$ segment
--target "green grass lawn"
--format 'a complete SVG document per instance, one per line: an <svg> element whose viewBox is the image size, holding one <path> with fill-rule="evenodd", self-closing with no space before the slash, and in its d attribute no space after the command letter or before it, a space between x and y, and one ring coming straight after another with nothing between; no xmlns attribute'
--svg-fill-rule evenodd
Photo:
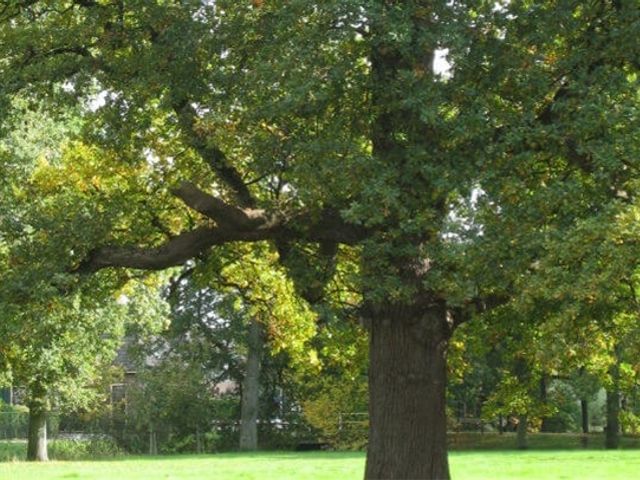
<svg viewBox="0 0 640 480"><path fill-rule="evenodd" d="M323 452L303 453L273 453L158 457L126 457L112 460L88 462L51 462L47 464L29 464L21 462L10 462L0 463L0 479L7 480L89 479L94 480L284 480L361 480L364 463L364 453ZM547 479L589 479L626 480L640 477L640 451L628 450L624 451L574 450L566 451L506 452L502 451L468 452L455 452L449 457L454 480Z"/></svg>

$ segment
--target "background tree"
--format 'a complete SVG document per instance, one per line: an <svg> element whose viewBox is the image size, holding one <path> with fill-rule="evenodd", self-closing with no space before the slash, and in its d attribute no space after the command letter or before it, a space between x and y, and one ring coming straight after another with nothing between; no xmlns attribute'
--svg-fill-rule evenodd
<svg viewBox="0 0 640 480"><path fill-rule="evenodd" d="M100 276L72 291L70 287L75 281L61 272L59 266L74 241L65 235L58 235L65 229L76 230L86 212L68 207L74 201L62 195L57 199L66 203L56 204L34 200L33 196L46 191L42 176L43 171L60 160L64 139L78 128L78 112L71 109L49 115L44 112L41 103L27 97L14 99L13 105L20 113L12 123L4 124L9 130L0 143L3 176L0 214L2 251L0 257L3 282L0 290L2 343L0 347L3 373L13 384L24 388L29 409L28 460L47 460L46 422L51 407L68 411L86 408L102 396L100 378L109 367L122 332L125 313L111 295L112 275ZM52 222L58 222L56 233L49 229Z"/></svg>
<svg viewBox="0 0 640 480"><path fill-rule="evenodd" d="M313 349L305 353L307 341L315 331L311 311L294 296L293 288L282 271L272 265L274 254L257 246L250 252L242 252L243 261L238 263L239 252L229 248L226 255L220 254L210 263L202 262L189 271L189 279L179 280L172 289L171 297L175 303L172 325L167 337L175 349L199 363L220 381L229 379L239 384L241 396L240 435L240 450L254 450L258 449L258 416L260 412L260 397L264 390L262 363L284 351L294 362L313 360Z"/></svg>
<svg viewBox="0 0 640 480"><path fill-rule="evenodd" d="M214 399L213 392L214 386L204 372L184 362L178 357L169 357L152 367L140 371L134 384L129 387L127 393L126 418L140 431L149 436L148 453L152 454L187 451L200 453L215 450L215 437L212 427L212 419L221 417L225 418L224 412L227 402ZM158 444L159 434L165 438L161 449Z"/></svg>

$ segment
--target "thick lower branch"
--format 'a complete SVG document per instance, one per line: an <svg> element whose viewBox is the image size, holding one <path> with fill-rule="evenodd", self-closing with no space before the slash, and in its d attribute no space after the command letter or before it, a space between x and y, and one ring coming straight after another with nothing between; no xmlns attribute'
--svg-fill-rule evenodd
<svg viewBox="0 0 640 480"><path fill-rule="evenodd" d="M211 217L217 220L219 224L215 226L203 226L176 236L166 241L163 245L155 247L144 247L128 245L118 246L106 246L95 249L88 256L74 271L79 272L91 272L110 267L122 267L138 269L159 270L180 265L215 246L235 242L252 242L270 240L278 242L289 241L316 242L322 244L355 244L365 238L368 233L366 229L344 222L340 217L329 212L324 212L320 215L302 214L286 218L260 210L248 209L240 209L224 203L193 187L188 193L194 196L185 202L202 213L209 212ZM186 195L183 187L181 198L185 199Z"/></svg>
<svg viewBox="0 0 640 480"><path fill-rule="evenodd" d="M257 241L269 239L273 234L267 230L244 232L232 231L219 228L201 227L194 230L178 235L161 246L148 248L133 246L107 246L99 248L90 253L87 259L78 266L76 272L87 273L110 267L123 267L150 270L160 270L174 266L178 266L214 246L237 241Z"/></svg>

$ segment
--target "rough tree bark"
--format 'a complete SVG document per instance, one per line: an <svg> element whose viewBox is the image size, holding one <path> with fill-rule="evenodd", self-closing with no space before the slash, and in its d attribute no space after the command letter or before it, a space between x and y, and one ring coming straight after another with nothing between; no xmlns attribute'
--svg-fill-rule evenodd
<svg viewBox="0 0 640 480"><path fill-rule="evenodd" d="M240 450L248 451L257 450L258 446L258 427L257 423L259 410L259 399L260 377L263 346L263 337L261 324L253 318L248 326L246 370L244 379L242 383L241 415L240 436Z"/></svg>
<svg viewBox="0 0 640 480"><path fill-rule="evenodd" d="M445 308L441 306L434 306L421 312L411 307L388 306L374 310L370 324L369 410L370 418L369 440L365 476L366 480L381 479L449 479L446 434L446 358L450 329Z"/></svg>
<svg viewBox="0 0 640 480"><path fill-rule="evenodd" d="M446 432L446 359L448 342L454 326L444 301L423 291L404 305L379 304L371 306L370 318L369 415L370 419L369 440L365 473L365 480L392 479L449 479ZM374 86L372 100L376 114L373 120L371 136L374 156L379 160L400 170L411 155L402 139L416 128L425 132L417 141L426 150L438 148L428 134L429 128L416 110L406 107L389 108L389 105L403 105L404 93L393 88L406 71L419 71L431 76L435 48L422 44L417 51L403 50L394 40L382 40L371 52L371 75ZM430 268L428 258L399 259L391 260L402 274L420 292L422 288L422 274ZM372 32L381 39L391 38L385 16L395 8L394 2L382 2L382 15L371 25ZM431 28L429 15L415 15L409 28L417 39ZM444 198L432 193L433 216L444 215ZM429 241L429 233L424 232L408 242L415 246ZM406 187L405 192L416 191L416 179L412 177ZM425 194L431 187L428 181L423 184ZM414 199L407 195L408 204Z"/></svg>

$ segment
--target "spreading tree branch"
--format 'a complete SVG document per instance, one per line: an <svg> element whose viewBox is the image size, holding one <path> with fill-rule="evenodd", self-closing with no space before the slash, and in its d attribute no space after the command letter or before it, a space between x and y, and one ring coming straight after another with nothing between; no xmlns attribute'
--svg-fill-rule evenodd
<svg viewBox="0 0 640 480"><path fill-rule="evenodd" d="M252 242L269 240L279 242L287 239L307 242L356 244L369 234L366 229L347 223L330 210L323 211L320 215L313 215L307 212L287 218L260 210L236 208L206 194L195 187L182 184L181 198L190 206L216 221L216 226L202 226L175 236L159 246L149 247L129 245L100 247L92 251L82 263L75 268L76 272L87 273L110 267L125 267L138 269L159 270L174 266L180 266L190 259L209 251L212 247L234 242Z"/></svg>
<svg viewBox="0 0 640 480"><path fill-rule="evenodd" d="M160 270L174 266L179 266L188 260L209 249L214 246L237 241L256 241L269 239L274 233L265 230L261 231L241 232L223 228L214 228L205 226L180 234L158 247L120 246L107 246L98 248L92 251L87 257L75 270L80 273L87 273L94 272L107 267L123 267L152 270Z"/></svg>
<svg viewBox="0 0 640 480"><path fill-rule="evenodd" d="M234 198L241 207L252 208L256 207L256 202L248 188L239 171L231 165L228 159L222 150L217 146L211 143L211 139L198 130L197 125L198 116L196 110L187 100L174 103L173 108L178 117L179 122L183 132L187 138L190 145L201 157L231 191Z"/></svg>

